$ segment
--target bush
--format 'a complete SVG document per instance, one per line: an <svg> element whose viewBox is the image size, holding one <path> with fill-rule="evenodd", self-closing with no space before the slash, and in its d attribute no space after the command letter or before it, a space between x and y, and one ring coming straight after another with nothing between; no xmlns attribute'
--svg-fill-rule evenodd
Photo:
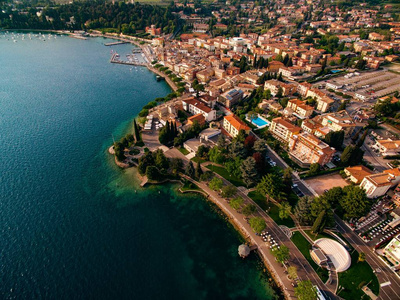
<svg viewBox="0 0 400 300"><path fill-rule="evenodd" d="M139 113L139 117L146 117L147 116L149 112L148 109L142 109Z"/></svg>

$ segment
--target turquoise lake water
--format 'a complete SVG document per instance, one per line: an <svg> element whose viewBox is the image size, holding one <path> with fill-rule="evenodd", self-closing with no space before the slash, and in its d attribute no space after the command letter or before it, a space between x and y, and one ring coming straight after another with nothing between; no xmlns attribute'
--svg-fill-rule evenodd
<svg viewBox="0 0 400 300"><path fill-rule="evenodd" d="M270 286L259 260L254 254L246 260L239 259L236 250L242 239L210 203L200 196L179 194L173 184L141 189L137 187L134 170L123 171L117 168L106 151L112 140L111 133L118 139L129 130L133 118L147 102L171 92L165 82L156 82L155 75L146 69L110 64L110 48L102 45L109 40L98 38L84 41L60 36L44 40L16 37L19 42L12 42L10 33L6 38L0 31L0 261L0 299L273 299L277 296ZM132 48L129 44L112 47L124 58Z"/></svg>

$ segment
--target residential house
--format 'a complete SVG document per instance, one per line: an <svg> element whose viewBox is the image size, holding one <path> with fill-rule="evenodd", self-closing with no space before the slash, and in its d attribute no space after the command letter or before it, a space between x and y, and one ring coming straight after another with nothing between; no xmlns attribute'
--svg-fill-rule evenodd
<svg viewBox="0 0 400 300"><path fill-rule="evenodd" d="M234 104L238 102L242 99L244 94L242 90L240 89L233 89L231 90L226 92L222 95L219 97L219 101L224 104L227 108L231 108Z"/></svg>
<svg viewBox="0 0 400 300"><path fill-rule="evenodd" d="M357 165L359 166L348 167L344 169L345 174L347 175L351 182L355 183L356 184L360 184L366 176L372 175L373 173L371 170L366 167L362 165Z"/></svg>
<svg viewBox="0 0 400 300"><path fill-rule="evenodd" d="M390 189L391 185L392 185L391 180L393 180L393 176L389 174L385 173L377 173L379 174L374 174L364 177L359 187L364 189L368 198L373 198L383 196Z"/></svg>
<svg viewBox="0 0 400 300"><path fill-rule="evenodd" d="M379 150L379 151L383 156L396 155L400 154L400 140L394 140L389 139L385 140L377 140L375 145L373 146Z"/></svg>
<svg viewBox="0 0 400 300"><path fill-rule="evenodd" d="M183 109L189 112L194 115L201 114L202 114L207 122L208 122L212 121L216 119L216 111L208 106L202 101L194 98L190 98L188 99L182 100Z"/></svg>

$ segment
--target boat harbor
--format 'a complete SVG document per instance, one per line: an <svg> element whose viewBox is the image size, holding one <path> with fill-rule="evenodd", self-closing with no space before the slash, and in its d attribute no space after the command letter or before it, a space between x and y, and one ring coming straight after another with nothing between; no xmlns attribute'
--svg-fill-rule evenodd
<svg viewBox="0 0 400 300"><path fill-rule="evenodd" d="M127 60L121 60L119 54L117 53L113 53L110 60L111 63L122 64L126 65L139 66L147 66L147 63L145 62L141 62L133 55L127 55Z"/></svg>

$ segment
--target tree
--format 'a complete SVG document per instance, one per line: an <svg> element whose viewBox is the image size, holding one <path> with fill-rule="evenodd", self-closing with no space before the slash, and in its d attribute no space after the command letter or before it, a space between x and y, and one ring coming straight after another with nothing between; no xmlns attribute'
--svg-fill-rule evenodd
<svg viewBox="0 0 400 300"><path fill-rule="evenodd" d="M148 151L150 152L145 153L141 158L139 158L138 168L139 174L144 175L148 166L154 165L154 160L152 152Z"/></svg>
<svg viewBox="0 0 400 300"><path fill-rule="evenodd" d="M287 268L287 271L289 276L292 280L296 280L298 278L297 269L295 266L291 266Z"/></svg>
<svg viewBox="0 0 400 300"><path fill-rule="evenodd" d="M168 159L164 154L164 152L160 149L159 149L152 155L155 155L155 166L160 170L166 170L169 168L169 164L170 164Z"/></svg>
<svg viewBox="0 0 400 300"><path fill-rule="evenodd" d="M340 105L337 110L338 112L346 109L347 103L346 101L342 101Z"/></svg>
<svg viewBox="0 0 400 300"><path fill-rule="evenodd" d="M236 210L240 209L243 204L243 202L244 202L242 198L238 197L235 198L229 201L229 203L232 208Z"/></svg>
<svg viewBox="0 0 400 300"><path fill-rule="evenodd" d="M203 170L202 170L200 162L197 162L197 165L195 171L195 175L197 179L201 179L200 178L203 173Z"/></svg>
<svg viewBox="0 0 400 300"><path fill-rule="evenodd" d="M259 139L254 142L253 150L256 152L260 152L263 155L265 155L267 148L266 144L267 146L266 140L262 139Z"/></svg>
<svg viewBox="0 0 400 300"><path fill-rule="evenodd" d="M313 233L317 235L318 234L322 232L323 232L324 228L326 224L326 211L324 210L322 211L321 211L316 220L315 220L313 225L311 229Z"/></svg>
<svg viewBox="0 0 400 300"><path fill-rule="evenodd" d="M203 159L207 159L208 153L210 149L208 149L210 148L204 145L200 145L198 148L198 150L196 152L196 157L203 158Z"/></svg>
<svg viewBox="0 0 400 300"><path fill-rule="evenodd" d="M256 211L256 207L255 206L251 204L247 204L242 210L242 213L247 216L255 212Z"/></svg>
<svg viewBox="0 0 400 300"><path fill-rule="evenodd" d="M185 174L191 178L194 178L195 174L195 169L193 165L192 161L188 161L190 162L186 165L185 171Z"/></svg>
<svg viewBox="0 0 400 300"><path fill-rule="evenodd" d="M306 196L299 199L295 208L295 215L301 225L308 225L312 224L313 217L311 213L311 203L313 202L313 198L309 197Z"/></svg>
<svg viewBox="0 0 400 300"><path fill-rule="evenodd" d="M210 161L218 164L222 164L224 161L224 156L219 148L219 147L216 146L212 148L211 149L208 154L209 158Z"/></svg>
<svg viewBox="0 0 400 300"><path fill-rule="evenodd" d="M291 213L291 209L292 209L290 204L289 203L285 201L286 202L282 202L281 206L279 208L279 218L281 219L285 219L289 218Z"/></svg>
<svg viewBox="0 0 400 300"><path fill-rule="evenodd" d="M244 147L249 151L251 151L253 147L256 140L256 138L254 136L250 135L246 137L244 143Z"/></svg>
<svg viewBox="0 0 400 300"><path fill-rule="evenodd" d="M252 217L251 219L250 217L249 223L254 232L259 233L260 233L266 228L266 224L264 219L261 217Z"/></svg>
<svg viewBox="0 0 400 300"><path fill-rule="evenodd" d="M352 145L348 145L344 150L341 156L341 161L344 166L348 166L348 165L352 166L360 164L362 160L364 153L365 152L358 147Z"/></svg>
<svg viewBox="0 0 400 300"><path fill-rule="evenodd" d="M134 133L136 142L140 141L141 139L138 126L135 119L134 120Z"/></svg>
<svg viewBox="0 0 400 300"><path fill-rule="evenodd" d="M221 189L223 185L223 183L222 179L218 178L219 177L214 177L214 179L213 177L209 183L209 186L212 190L217 191Z"/></svg>
<svg viewBox="0 0 400 300"><path fill-rule="evenodd" d="M247 153L246 149L244 148L244 144L238 141L233 141L235 142L232 142L229 148L231 157L233 158L237 157L244 158L246 157Z"/></svg>
<svg viewBox="0 0 400 300"><path fill-rule="evenodd" d="M220 134L217 141L217 145L220 151L225 151L226 149L227 144L225 138L223 134Z"/></svg>
<svg viewBox="0 0 400 300"><path fill-rule="evenodd" d="M344 214L344 218L347 219L364 216L370 210L371 206L371 201L367 197L365 191L361 187L355 186L350 185L343 188L344 196L338 201L343 210Z"/></svg>
<svg viewBox="0 0 400 300"><path fill-rule="evenodd" d="M228 186L224 186L221 191L221 195L225 198L230 198L236 194L237 190L237 188L232 185L226 185Z"/></svg>
<svg viewBox="0 0 400 300"><path fill-rule="evenodd" d="M325 135L325 142L330 146L335 148L336 149L341 149L344 139L344 131L332 131Z"/></svg>
<svg viewBox="0 0 400 300"><path fill-rule="evenodd" d="M314 163L310 165L310 168L308 172L307 173L308 176L312 176L318 174L318 173L320 169L320 165L318 163Z"/></svg>
<svg viewBox="0 0 400 300"><path fill-rule="evenodd" d="M253 157L249 157L243 161L240 167L240 169L242 173L242 178L244 182L247 186L253 185L258 179L258 173L256 167L256 162L254 158Z"/></svg>
<svg viewBox="0 0 400 300"><path fill-rule="evenodd" d="M316 300L318 299L317 292L312 283L310 280L305 280L307 281L300 281L295 289L295 296L300 300Z"/></svg>
<svg viewBox="0 0 400 300"><path fill-rule="evenodd" d="M320 197L324 197L329 204L334 208L338 207L339 205L339 201L343 196L343 189L340 187L334 187L330 189Z"/></svg>
<svg viewBox="0 0 400 300"><path fill-rule="evenodd" d="M241 167L243 160L239 157L237 157L226 162L225 161L225 166L230 175L240 178L242 174L241 171L240 167Z"/></svg>
<svg viewBox="0 0 400 300"><path fill-rule="evenodd" d="M178 158L172 158L170 161L170 166L172 173L176 175L177 174L181 171L183 167L183 163L182 159Z"/></svg>
<svg viewBox="0 0 400 300"><path fill-rule="evenodd" d="M285 188L290 189L292 185L292 174L293 170L289 167L285 169L284 168L283 177L283 184L287 187Z"/></svg>
<svg viewBox="0 0 400 300"><path fill-rule="evenodd" d="M358 258L358 262L364 262L366 258L366 257L365 253L361 252L360 251Z"/></svg>
<svg viewBox="0 0 400 300"><path fill-rule="evenodd" d="M146 175L149 180L158 180L159 178L159 171L157 167L153 166L147 166L146 171Z"/></svg>
<svg viewBox="0 0 400 300"><path fill-rule="evenodd" d="M360 148L361 148L364 143L366 137L368 133L368 129L366 129L360 139L357 143L356 146Z"/></svg>
<svg viewBox="0 0 400 300"><path fill-rule="evenodd" d="M282 263L282 264L289 259L290 255L289 248L286 246L285 245L281 245L279 249L277 248L273 248L271 251L271 252L278 262Z"/></svg>
<svg viewBox="0 0 400 300"><path fill-rule="evenodd" d="M264 196L273 198L273 199L277 200L281 200L285 195L284 191L284 187L281 179L277 174L273 173L269 173L262 178L260 182L257 186L256 188L258 192Z"/></svg>

